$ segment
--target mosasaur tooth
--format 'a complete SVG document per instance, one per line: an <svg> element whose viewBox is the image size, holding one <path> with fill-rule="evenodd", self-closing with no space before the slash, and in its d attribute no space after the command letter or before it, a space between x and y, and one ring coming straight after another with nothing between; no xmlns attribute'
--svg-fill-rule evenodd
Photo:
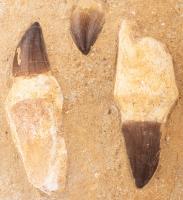
<svg viewBox="0 0 183 200"><path fill-rule="evenodd" d="M72 37L75 43L81 52L85 55L89 53L91 47L95 42L98 36L98 35L102 29L104 22L104 10L102 2L97 1L93 0L86 1L84 0L80 0L77 6L73 11L70 20L71 26L70 28Z"/></svg>
<svg viewBox="0 0 183 200"><path fill-rule="evenodd" d="M166 122L168 114L178 98L178 92L175 81L172 59L170 55L162 43L150 37L138 38L135 37L135 31L133 31L133 27L131 21L124 20L121 25L119 33L119 42L117 64L116 79L115 83L114 96L116 102L119 107L121 113L122 127L122 131L124 135L127 151L136 185L139 189L148 183L158 166L160 150L161 125Z"/></svg>
<svg viewBox="0 0 183 200"><path fill-rule="evenodd" d="M13 75L14 79L12 87L7 97L5 108L6 106L7 117L14 142L22 159L29 182L35 187L48 194L65 188L67 165L67 153L65 141L61 129L62 116L63 96L61 89L56 79L52 75L50 69L43 37L40 25L36 22L26 31L17 47L15 54L13 65Z"/></svg>

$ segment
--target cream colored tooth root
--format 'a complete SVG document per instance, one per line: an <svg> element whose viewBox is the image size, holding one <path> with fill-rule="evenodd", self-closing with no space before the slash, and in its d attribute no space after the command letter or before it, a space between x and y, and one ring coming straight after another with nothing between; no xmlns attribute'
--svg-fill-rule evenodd
<svg viewBox="0 0 183 200"><path fill-rule="evenodd" d="M50 194L59 190L64 190L66 181L67 163L67 150L63 134L60 129L62 125L62 117L63 95L60 87L56 79L51 74L45 49L44 50L43 37L39 23L34 23L24 35L18 47L21 49L21 55L18 59L16 52L15 55L13 69L14 79L12 87L7 97L5 105L6 109L7 117L13 139L15 144L22 159L29 182L35 187L48 194ZM20 63L16 60L20 59Z"/></svg>
<svg viewBox="0 0 183 200"><path fill-rule="evenodd" d="M122 129L125 139L128 154L133 174L138 188L143 187L152 177L157 167L159 159L160 143L160 138L161 134L160 132L161 124L166 122L168 114L178 98L178 91L176 86L173 66L172 59L162 43L150 37L137 38L135 37L136 33L130 21L124 20L121 24L119 35L119 42L117 64L116 79L115 83L114 96L116 102L119 107L121 113Z"/></svg>

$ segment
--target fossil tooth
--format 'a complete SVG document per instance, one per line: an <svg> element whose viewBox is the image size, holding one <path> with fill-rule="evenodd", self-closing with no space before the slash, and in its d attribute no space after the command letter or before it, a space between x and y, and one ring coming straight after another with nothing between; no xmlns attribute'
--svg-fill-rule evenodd
<svg viewBox="0 0 183 200"><path fill-rule="evenodd" d="M29 182L35 187L48 194L55 191L64 189L66 180L67 162L67 150L63 134L60 130L61 126L62 117L63 95L60 87L56 79L52 75L50 69L41 28L38 23L34 23L26 32L22 38L16 50L13 65L13 73L14 79L12 87L7 97L5 105L8 121L14 142L22 159Z"/></svg>
<svg viewBox="0 0 183 200"><path fill-rule="evenodd" d="M141 188L148 183L156 170L158 165L160 151L161 125L166 122L168 114L178 98L178 92L175 81L172 59L162 43L152 38L148 37L140 38L136 39L133 29L132 22L124 20L121 25L119 35L119 41L117 65L116 79L115 83L114 96L116 102L120 109L122 121L122 131L124 135L128 156L137 187Z"/></svg>
<svg viewBox="0 0 183 200"><path fill-rule="evenodd" d="M160 126L161 124L157 122L151 122L143 121L145 122L127 121L129 122L125 122L122 126L122 132L123 132L127 148L127 152L130 162L132 170L133 176L135 177L135 181L138 188L140 188L144 186L150 179L153 175L157 167L159 159L160 145L160 139L161 135L160 130Z"/></svg>
<svg viewBox="0 0 183 200"><path fill-rule="evenodd" d="M71 17L71 26L70 28L72 37L75 43L82 53L86 55L89 53L91 47L95 42L98 36L98 35L102 29L104 22L104 13L102 4L91 0L91 1L86 2L82 1L79 2L78 6L74 9L72 14Z"/></svg>
<svg viewBox="0 0 183 200"><path fill-rule="evenodd" d="M49 63L47 56L46 50L42 33L41 27L40 27L39 23L35 22L25 33L18 45L16 51L14 58L13 65L13 75L15 76L28 75L45 72L50 70Z"/></svg>

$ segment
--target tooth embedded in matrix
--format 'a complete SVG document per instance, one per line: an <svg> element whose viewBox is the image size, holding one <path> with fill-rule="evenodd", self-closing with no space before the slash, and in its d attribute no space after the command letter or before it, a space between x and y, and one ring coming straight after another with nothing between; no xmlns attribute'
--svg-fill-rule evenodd
<svg viewBox="0 0 183 200"><path fill-rule="evenodd" d="M65 188L67 165L67 151L63 133L61 132L62 120L63 95L60 87L56 79L52 75L50 69L42 32L40 25L38 23L34 23L26 32L22 38L16 50L13 65L13 70L14 82L6 100L6 108L7 116L13 140L22 159L29 182L35 187L48 194Z"/></svg>
<svg viewBox="0 0 183 200"><path fill-rule="evenodd" d="M176 85L172 59L162 43L150 37L139 38L135 39L135 31L132 31L132 24L130 21L124 20L121 25L119 33L119 40L117 64L116 79L115 83L114 96L116 102L120 109L122 121L122 131L124 135L127 151L136 185L139 189L148 183L156 170L158 165L160 152L161 124L165 123L173 105L174 105L178 97L178 91Z"/></svg>

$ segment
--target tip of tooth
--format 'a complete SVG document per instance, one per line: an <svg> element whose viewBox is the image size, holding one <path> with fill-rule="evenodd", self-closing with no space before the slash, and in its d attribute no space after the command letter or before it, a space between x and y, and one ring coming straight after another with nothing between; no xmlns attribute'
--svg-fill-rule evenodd
<svg viewBox="0 0 183 200"><path fill-rule="evenodd" d="M81 52L86 55L88 54L91 48L95 42L98 36L98 35L102 29L104 22L104 13L98 10L99 9L81 8L76 8L73 12L71 18L71 24L70 31L71 29L71 34L76 45Z"/></svg>
<svg viewBox="0 0 183 200"><path fill-rule="evenodd" d="M161 136L160 129L161 124L156 122L139 122L131 121L129 122L125 122L122 126L122 131L124 135L127 151L133 175L135 179L136 186L139 188L143 187L149 182L157 168L159 160L160 148L160 140Z"/></svg>
<svg viewBox="0 0 183 200"><path fill-rule="evenodd" d="M88 55L88 54L90 51L90 49L82 49L81 51L84 55Z"/></svg>
<svg viewBox="0 0 183 200"><path fill-rule="evenodd" d="M49 63L48 59L45 45L41 27L39 23L35 21L28 29L23 36L16 49L13 64L13 74L15 77L18 76L27 76L46 72L50 70Z"/></svg>
<svg viewBox="0 0 183 200"><path fill-rule="evenodd" d="M39 22L34 22L31 27L36 26L40 27L40 26Z"/></svg>

